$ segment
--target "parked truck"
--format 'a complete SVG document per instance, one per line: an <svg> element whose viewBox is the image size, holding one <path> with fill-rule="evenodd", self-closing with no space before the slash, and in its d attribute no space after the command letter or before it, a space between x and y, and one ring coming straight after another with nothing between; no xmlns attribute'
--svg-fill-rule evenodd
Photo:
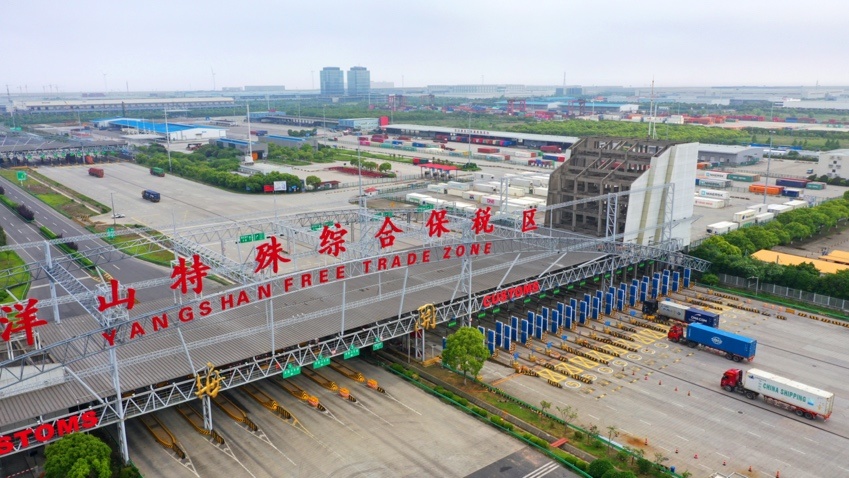
<svg viewBox="0 0 849 478"><path fill-rule="evenodd" d="M644 302L642 306L643 315L654 316L662 320L673 320L689 324L693 323L697 323L717 328L719 327L720 316L715 313L673 302L668 300L660 301L649 299Z"/></svg>
<svg viewBox="0 0 849 478"><path fill-rule="evenodd" d="M101 178L105 177L104 176L104 170L101 168L97 168L91 167L93 168L89 168L88 173L89 175L94 176Z"/></svg>
<svg viewBox="0 0 849 478"><path fill-rule="evenodd" d="M746 371L738 369L729 369L722 376L720 385L725 391L743 393L748 399L755 399L761 394L765 402L793 411L796 415L813 420L821 416L825 421L829 418L832 412L834 401L834 394L758 369L750 369Z"/></svg>
<svg viewBox="0 0 849 478"><path fill-rule="evenodd" d="M160 193L157 192L152 190L144 190L142 193L142 198L146 200L148 200L152 202L159 202L160 200Z"/></svg>
<svg viewBox="0 0 849 478"><path fill-rule="evenodd" d="M670 341L683 344L693 348L700 346L723 353L727 359L739 362L743 360L752 361L756 355L757 341L754 339L698 323L692 323L686 326L677 324L672 326L669 331L667 337Z"/></svg>

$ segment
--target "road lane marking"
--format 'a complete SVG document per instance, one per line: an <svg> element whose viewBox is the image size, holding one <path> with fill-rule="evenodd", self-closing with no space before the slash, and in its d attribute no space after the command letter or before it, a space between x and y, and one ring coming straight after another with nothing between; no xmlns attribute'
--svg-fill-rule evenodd
<svg viewBox="0 0 849 478"><path fill-rule="evenodd" d="M644 420L640 419L639 421L640 421L650 426L651 426L651 423L648 422Z"/></svg>
<svg viewBox="0 0 849 478"><path fill-rule="evenodd" d="M687 442L689 441L689 440L679 435L677 435L675 436Z"/></svg>
<svg viewBox="0 0 849 478"><path fill-rule="evenodd" d="M798 453L805 455L806 453L800 450L790 447L790 449Z"/></svg>
<svg viewBox="0 0 849 478"><path fill-rule="evenodd" d="M721 456L726 459L730 459L729 457L725 455L718 452L715 453L720 456Z"/></svg>
<svg viewBox="0 0 849 478"><path fill-rule="evenodd" d="M599 420L599 418L592 415L588 414L588 416L594 419Z"/></svg>
<svg viewBox="0 0 849 478"><path fill-rule="evenodd" d="M748 433L754 436L759 437L761 436L759 435L754 433L748 430L747 429L747 433Z"/></svg>

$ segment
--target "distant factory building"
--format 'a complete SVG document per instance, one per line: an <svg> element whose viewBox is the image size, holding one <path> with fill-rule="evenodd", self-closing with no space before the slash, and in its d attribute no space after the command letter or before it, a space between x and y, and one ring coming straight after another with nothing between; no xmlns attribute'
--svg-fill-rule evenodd
<svg viewBox="0 0 849 478"><path fill-rule="evenodd" d="M590 137L579 140L566 151L567 159L551 173L547 201L548 205L579 201L573 205L552 210L545 221L554 228L600 237L625 234L619 240L645 245L660 243L663 238L662 225L667 222L689 218L693 214L698 144L653 140L644 140L604 137ZM680 240L685 247L690 241L690 223L681 220L671 231L671 237ZM604 195L632 191L629 195L619 195L617 199ZM664 185L674 184L674 195L670 196L671 190Z"/></svg>
<svg viewBox="0 0 849 478"><path fill-rule="evenodd" d="M709 163L716 166L743 166L755 164L763 159L764 152L764 148L730 145L700 144L698 154L698 161Z"/></svg>
<svg viewBox="0 0 849 478"><path fill-rule="evenodd" d="M344 73L339 67L325 67L320 72L320 81L321 95L326 96L342 96L345 94L344 81Z"/></svg>
<svg viewBox="0 0 849 478"><path fill-rule="evenodd" d="M316 146L316 138L307 138L295 137L280 135L268 135L259 138L260 141L264 143L272 143L281 146L288 147L299 148L305 145Z"/></svg>
<svg viewBox="0 0 849 478"><path fill-rule="evenodd" d="M171 142L194 141L226 137L226 129L205 125L198 125L178 123L153 122L148 120L127 118L112 118L96 120L92 122L98 129L106 129L119 130L132 135L148 135L152 138L166 139Z"/></svg>
<svg viewBox="0 0 849 478"><path fill-rule="evenodd" d="M339 128L348 128L356 130L366 131L370 131L378 128L379 124L378 118L355 118L351 119L339 119Z"/></svg>
<svg viewBox="0 0 849 478"><path fill-rule="evenodd" d="M285 90L285 85L266 85L268 86L261 85L245 85L243 90L247 92L252 91L281 91Z"/></svg>
<svg viewBox="0 0 849 478"><path fill-rule="evenodd" d="M234 139L228 138L221 138L209 140L209 144L224 148L230 148L237 149L246 156L250 151L254 160L264 159L268 153L268 146L264 143L250 141L250 148L247 140Z"/></svg>
<svg viewBox="0 0 849 478"><path fill-rule="evenodd" d="M148 110L159 110L160 114L164 109L172 110L179 109L231 107L235 104L233 98L227 97L199 98L187 98L113 99L102 98L79 100L16 100L12 102L12 107L16 113L67 112L115 111Z"/></svg>
<svg viewBox="0 0 849 478"><path fill-rule="evenodd" d="M369 94L370 88L370 73L367 68L359 66L354 66L347 72L347 88L349 96L365 96Z"/></svg>

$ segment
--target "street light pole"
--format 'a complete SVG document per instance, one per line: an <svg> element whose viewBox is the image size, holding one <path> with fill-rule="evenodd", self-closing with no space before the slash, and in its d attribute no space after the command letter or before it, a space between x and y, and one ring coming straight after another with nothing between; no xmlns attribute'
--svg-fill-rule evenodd
<svg viewBox="0 0 849 478"><path fill-rule="evenodd" d="M763 203L766 204L767 190L770 170L771 160L771 154L773 142L773 138L772 136L774 132L770 130L770 136L768 154L768 161L766 175L764 179L764 192Z"/></svg>
<svg viewBox="0 0 849 478"><path fill-rule="evenodd" d="M468 118L468 154L467 163L470 162L471 158L471 113L470 111Z"/></svg>
<svg viewBox="0 0 849 478"><path fill-rule="evenodd" d="M117 214L115 210L113 193L111 192L110 191L110 196L112 208L113 226L116 226L116 214Z"/></svg>
<svg viewBox="0 0 849 478"><path fill-rule="evenodd" d="M172 171L172 164L170 148L170 137L167 118L167 108L164 108L165 119L166 141L167 147L166 147L168 159L169 167L169 173L173 172Z"/></svg>

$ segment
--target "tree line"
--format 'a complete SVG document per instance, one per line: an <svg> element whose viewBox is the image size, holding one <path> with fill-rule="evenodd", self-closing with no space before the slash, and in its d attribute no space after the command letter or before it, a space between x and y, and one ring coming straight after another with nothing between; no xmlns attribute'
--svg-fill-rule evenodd
<svg viewBox="0 0 849 478"><path fill-rule="evenodd" d="M689 254L712 262L709 273L703 276L703 281L709 284L718 283L717 272L747 278L757 278L763 283L769 283L838 298L849 299L849 269L829 274L821 274L810 261L797 265L785 265L753 259L750 255L759 250L794 244L816 236L828 234L839 226L844 226L849 215L849 192L842 198L829 201L810 209L799 209L782 213L766 224L747 227L721 235L710 236Z"/></svg>

